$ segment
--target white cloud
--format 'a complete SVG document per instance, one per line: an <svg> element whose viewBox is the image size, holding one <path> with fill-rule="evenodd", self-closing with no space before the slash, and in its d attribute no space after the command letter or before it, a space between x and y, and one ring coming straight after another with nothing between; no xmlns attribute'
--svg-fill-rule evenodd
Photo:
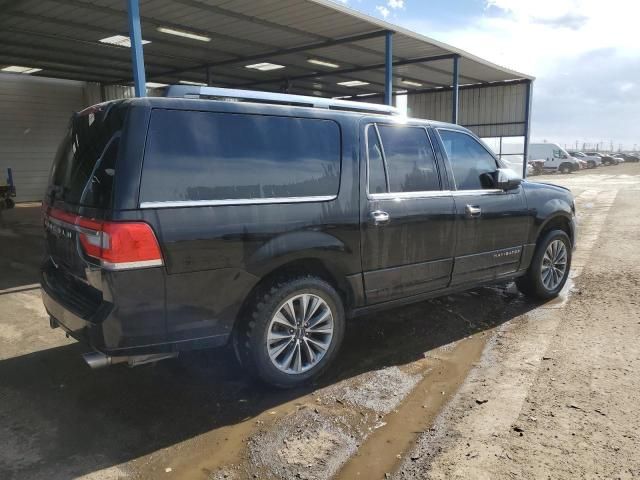
<svg viewBox="0 0 640 480"><path fill-rule="evenodd" d="M377 10L379 14L381 14L383 18L387 18L390 13L390 11L387 7L378 5L380 6L376 6L376 10Z"/></svg>
<svg viewBox="0 0 640 480"><path fill-rule="evenodd" d="M392 9L400 9L404 8L404 0L389 0L388 3L388 7Z"/></svg>
<svg viewBox="0 0 640 480"><path fill-rule="evenodd" d="M537 77L534 89L533 137L571 143L577 140L601 140L600 136L631 145L638 143L637 126L640 114L640 89L635 83L640 71L640 47L637 24L640 13L640 2L625 0L487 0L485 12L463 28L439 28L439 24L418 21L407 24L409 28L456 46L493 62Z"/></svg>

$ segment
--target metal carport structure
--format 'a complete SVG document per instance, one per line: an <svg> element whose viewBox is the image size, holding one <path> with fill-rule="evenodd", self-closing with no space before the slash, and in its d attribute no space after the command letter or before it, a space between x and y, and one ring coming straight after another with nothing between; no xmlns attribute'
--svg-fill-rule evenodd
<svg viewBox="0 0 640 480"><path fill-rule="evenodd" d="M164 84L191 82L227 87L284 92L329 97L343 97L390 103L398 93L408 95L408 105L413 116L460 123L482 136L523 136L526 150L528 144L531 96L533 77L499 66L461 50L408 30L368 16L329 0L95 0L0 0L0 69L10 66L24 66L36 69L30 75L90 82L88 98L98 101L128 94L121 86L135 83L137 95L145 95L145 82Z"/></svg>

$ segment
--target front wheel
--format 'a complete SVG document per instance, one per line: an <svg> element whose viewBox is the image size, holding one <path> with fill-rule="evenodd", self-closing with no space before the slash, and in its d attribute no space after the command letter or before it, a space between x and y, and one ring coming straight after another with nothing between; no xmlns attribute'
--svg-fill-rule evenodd
<svg viewBox="0 0 640 480"><path fill-rule="evenodd" d="M517 279L516 283L520 291L531 298L545 300L556 297L565 285L570 271L572 253L571 240L563 230L551 230L539 241L531 263L524 277Z"/></svg>
<svg viewBox="0 0 640 480"><path fill-rule="evenodd" d="M344 308L340 296L330 284L319 278L308 276L275 283L254 302L248 320L239 326L234 339L234 345L240 362L252 374L266 383L282 388L291 388L305 384L325 370L335 357L344 336L345 320Z"/></svg>

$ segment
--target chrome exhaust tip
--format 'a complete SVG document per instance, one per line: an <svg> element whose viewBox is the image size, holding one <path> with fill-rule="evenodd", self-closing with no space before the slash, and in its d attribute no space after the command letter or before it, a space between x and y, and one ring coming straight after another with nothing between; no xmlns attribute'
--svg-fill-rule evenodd
<svg viewBox="0 0 640 480"><path fill-rule="evenodd" d="M153 363L164 359L175 358L179 355L177 352L157 354L126 356L119 356L113 357L97 351L94 351L83 354L82 356L84 360L91 369L98 369L119 363L127 363L132 367L149 363Z"/></svg>
<svg viewBox="0 0 640 480"><path fill-rule="evenodd" d="M131 358L126 356L120 357L112 357L105 354L97 351L92 351L94 352L89 352L82 355L84 360L91 369L98 369L106 367L118 363L126 362Z"/></svg>
<svg viewBox="0 0 640 480"><path fill-rule="evenodd" d="M106 355L100 352L95 351L93 352L84 353L82 356L83 359L91 369L97 369L106 367L112 364L112 357Z"/></svg>

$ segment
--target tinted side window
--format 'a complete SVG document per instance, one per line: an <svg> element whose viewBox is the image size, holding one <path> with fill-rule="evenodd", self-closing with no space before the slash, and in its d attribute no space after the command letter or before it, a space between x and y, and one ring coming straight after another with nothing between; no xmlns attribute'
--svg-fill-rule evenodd
<svg viewBox="0 0 640 480"><path fill-rule="evenodd" d="M141 188L141 202L162 201L257 199L284 197L330 196L338 193L340 176L341 142L339 125L330 120L269 116L169 110L153 110L144 161Z"/></svg>
<svg viewBox="0 0 640 480"><path fill-rule="evenodd" d="M369 179L369 193L386 193L387 191L384 163L381 149L375 126L370 124L367 129L367 149L368 157Z"/></svg>
<svg viewBox="0 0 640 480"><path fill-rule="evenodd" d="M440 190L439 178L433 151L424 128L418 127L399 127L378 125L383 146L386 163L388 170L390 192L414 192Z"/></svg>
<svg viewBox="0 0 640 480"><path fill-rule="evenodd" d="M476 190L484 188L481 176L486 173L495 172L498 168L495 160L479 142L469 135L463 133L446 130L439 130L448 157L450 161L458 190Z"/></svg>

